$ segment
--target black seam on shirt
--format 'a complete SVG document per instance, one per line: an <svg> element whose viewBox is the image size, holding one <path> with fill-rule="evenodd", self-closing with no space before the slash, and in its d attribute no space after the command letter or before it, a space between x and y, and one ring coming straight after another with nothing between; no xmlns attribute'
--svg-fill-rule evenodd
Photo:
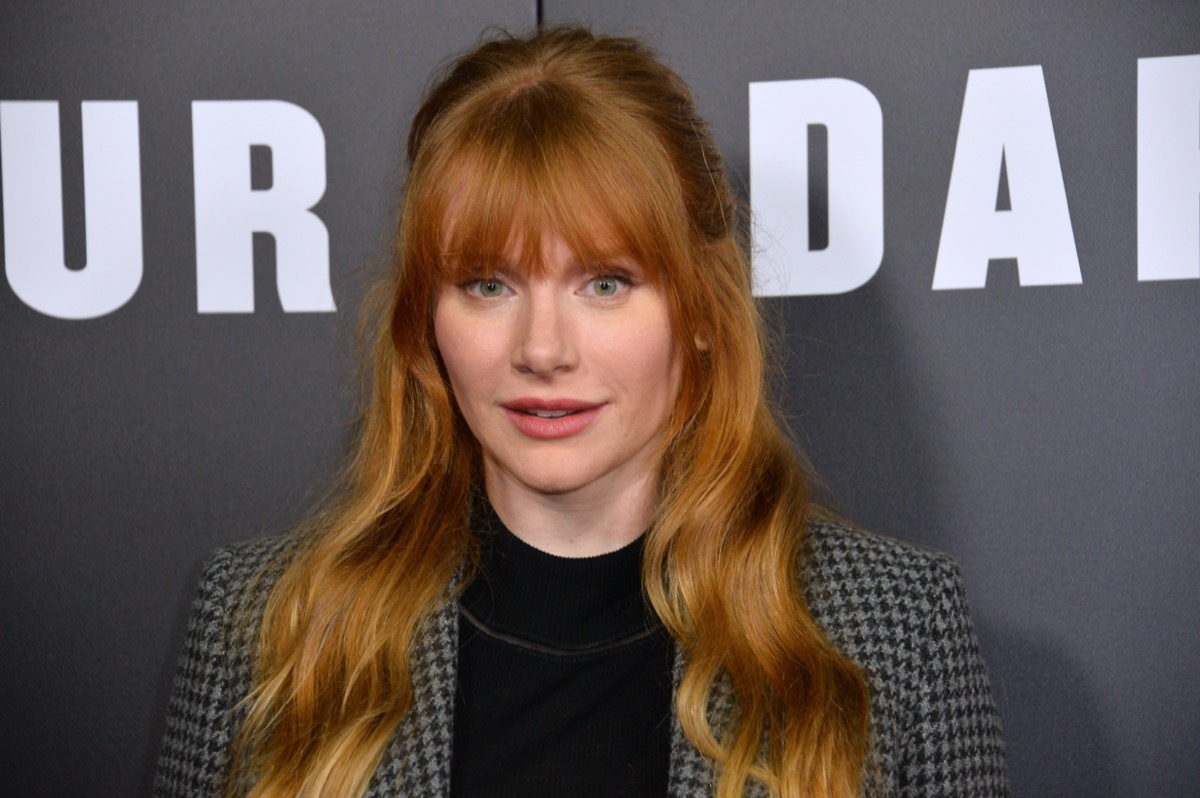
<svg viewBox="0 0 1200 798"><path fill-rule="evenodd" d="M555 647L527 640L491 629L460 603L459 610L463 617L479 631L492 638L516 647L551 656L566 657L603 653L649 637L657 631L658 627L645 629L637 633L611 642L591 645L570 649Z"/></svg>

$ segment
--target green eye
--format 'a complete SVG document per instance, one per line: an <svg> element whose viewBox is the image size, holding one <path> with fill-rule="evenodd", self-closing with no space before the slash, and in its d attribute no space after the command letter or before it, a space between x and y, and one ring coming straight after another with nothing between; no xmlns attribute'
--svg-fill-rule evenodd
<svg viewBox="0 0 1200 798"><path fill-rule="evenodd" d="M478 280L478 286L479 294L485 298L498 298L503 294L504 288L503 284L497 280L491 279Z"/></svg>
<svg viewBox="0 0 1200 798"><path fill-rule="evenodd" d="M604 297L614 296L617 292L619 288L619 283L617 279L613 277L598 277L593 282L595 294Z"/></svg>

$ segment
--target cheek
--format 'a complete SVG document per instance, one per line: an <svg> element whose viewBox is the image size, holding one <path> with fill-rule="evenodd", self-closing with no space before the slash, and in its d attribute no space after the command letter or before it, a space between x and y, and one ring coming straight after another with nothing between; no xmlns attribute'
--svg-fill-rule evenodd
<svg viewBox="0 0 1200 798"><path fill-rule="evenodd" d="M470 325L466 324L462 314L455 311L452 306L452 302L440 301L434 310L434 335L437 348L454 392L459 395L464 389L469 390L469 385L464 385L462 377L472 373L471 355L473 350L470 344Z"/></svg>
<svg viewBox="0 0 1200 798"><path fill-rule="evenodd" d="M440 301L434 312L434 339L459 408L470 420L473 406L489 402L508 361L504 344L505 336L493 321L482 319L451 297Z"/></svg>
<svg viewBox="0 0 1200 798"><path fill-rule="evenodd" d="M647 407L673 404L679 392L681 368L677 347L669 326L666 322L639 329L629 336L623 336L619 346L612 349L611 361L624 371L627 387L639 394L641 400L647 403Z"/></svg>

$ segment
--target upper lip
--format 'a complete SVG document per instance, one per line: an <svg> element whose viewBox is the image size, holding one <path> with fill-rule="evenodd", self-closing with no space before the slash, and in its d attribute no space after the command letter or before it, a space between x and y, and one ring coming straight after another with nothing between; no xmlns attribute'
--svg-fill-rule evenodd
<svg viewBox="0 0 1200 798"><path fill-rule="evenodd" d="M600 403L570 398L549 398L524 397L503 402L502 406L508 409L521 412L534 411L577 411L586 410L598 406Z"/></svg>

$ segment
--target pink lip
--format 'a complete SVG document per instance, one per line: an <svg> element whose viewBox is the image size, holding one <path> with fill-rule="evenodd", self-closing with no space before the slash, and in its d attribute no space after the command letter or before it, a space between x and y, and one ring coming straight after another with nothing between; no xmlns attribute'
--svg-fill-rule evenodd
<svg viewBox="0 0 1200 798"><path fill-rule="evenodd" d="M562 398L544 399L528 397L505 402L501 405L518 431L529 437L541 439L556 439L570 437L583 431L596 419L604 405L580 400ZM568 411L569 415L553 418L542 418L527 411Z"/></svg>

